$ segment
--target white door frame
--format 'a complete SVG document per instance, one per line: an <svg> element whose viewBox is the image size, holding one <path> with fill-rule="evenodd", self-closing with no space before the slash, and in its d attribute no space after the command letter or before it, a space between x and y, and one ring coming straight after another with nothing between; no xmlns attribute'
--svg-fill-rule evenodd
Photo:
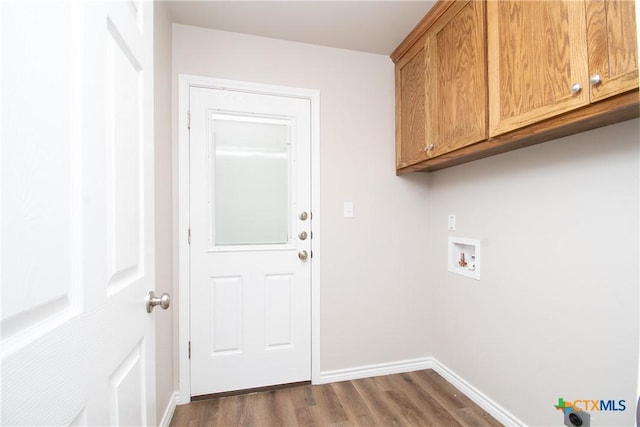
<svg viewBox="0 0 640 427"><path fill-rule="evenodd" d="M190 403L191 393L189 351L190 329L190 255L188 239L189 219L189 136L188 124L189 94L191 86L215 89L229 89L262 94L310 99L311 109L311 210L313 216L313 239L310 244L313 252L311 279L311 380L314 384L320 382L320 235L320 94L318 90L303 89L180 74L178 90L178 145L177 149L178 195L177 215L178 219L177 241L178 245L177 267L178 275L178 312L179 392L178 404Z"/></svg>

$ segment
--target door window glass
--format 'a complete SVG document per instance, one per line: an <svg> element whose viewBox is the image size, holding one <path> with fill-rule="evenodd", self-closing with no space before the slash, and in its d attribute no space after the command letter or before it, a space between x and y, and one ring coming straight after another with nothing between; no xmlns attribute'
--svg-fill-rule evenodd
<svg viewBox="0 0 640 427"><path fill-rule="evenodd" d="M212 166L210 175L213 205L213 239L215 246L234 245L285 244L289 241L290 172L290 125L287 121L252 117L237 117L214 115L211 121Z"/></svg>

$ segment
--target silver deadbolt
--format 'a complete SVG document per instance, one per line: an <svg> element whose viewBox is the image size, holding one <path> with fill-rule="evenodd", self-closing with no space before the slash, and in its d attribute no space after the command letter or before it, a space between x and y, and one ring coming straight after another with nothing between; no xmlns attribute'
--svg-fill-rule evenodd
<svg viewBox="0 0 640 427"><path fill-rule="evenodd" d="M303 231L298 234L298 238L301 240L306 240L308 236L307 232L305 231Z"/></svg>
<svg viewBox="0 0 640 427"><path fill-rule="evenodd" d="M146 298L146 309L147 313L151 313L156 305L160 305L162 309L167 309L170 305L170 295L167 293L163 293L161 297L156 297L154 291L149 291Z"/></svg>
<svg viewBox="0 0 640 427"><path fill-rule="evenodd" d="M308 215L306 211L302 211L299 215L299 219L304 221L305 220L308 218Z"/></svg>
<svg viewBox="0 0 640 427"><path fill-rule="evenodd" d="M298 253L298 255L299 259L305 261L303 260L307 260L308 256L308 254L306 250L303 250Z"/></svg>

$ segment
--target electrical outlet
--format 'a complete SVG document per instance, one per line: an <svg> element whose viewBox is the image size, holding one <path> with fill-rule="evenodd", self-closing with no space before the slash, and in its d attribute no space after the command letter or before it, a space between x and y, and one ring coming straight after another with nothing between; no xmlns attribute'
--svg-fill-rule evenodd
<svg viewBox="0 0 640 427"><path fill-rule="evenodd" d="M455 231L456 229L456 215L454 214L449 214L448 217L448 230L451 231Z"/></svg>

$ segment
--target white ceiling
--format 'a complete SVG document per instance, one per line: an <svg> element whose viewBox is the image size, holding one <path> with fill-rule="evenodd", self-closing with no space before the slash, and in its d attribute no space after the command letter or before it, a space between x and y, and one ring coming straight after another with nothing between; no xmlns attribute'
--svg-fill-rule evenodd
<svg viewBox="0 0 640 427"><path fill-rule="evenodd" d="M422 18L435 2L422 0L404 1L397 0L377 1L327 1L298 0L294 1L247 1L239 0L217 1L200 1L175 0L166 2L173 22L208 28L353 50L389 55Z"/></svg>

